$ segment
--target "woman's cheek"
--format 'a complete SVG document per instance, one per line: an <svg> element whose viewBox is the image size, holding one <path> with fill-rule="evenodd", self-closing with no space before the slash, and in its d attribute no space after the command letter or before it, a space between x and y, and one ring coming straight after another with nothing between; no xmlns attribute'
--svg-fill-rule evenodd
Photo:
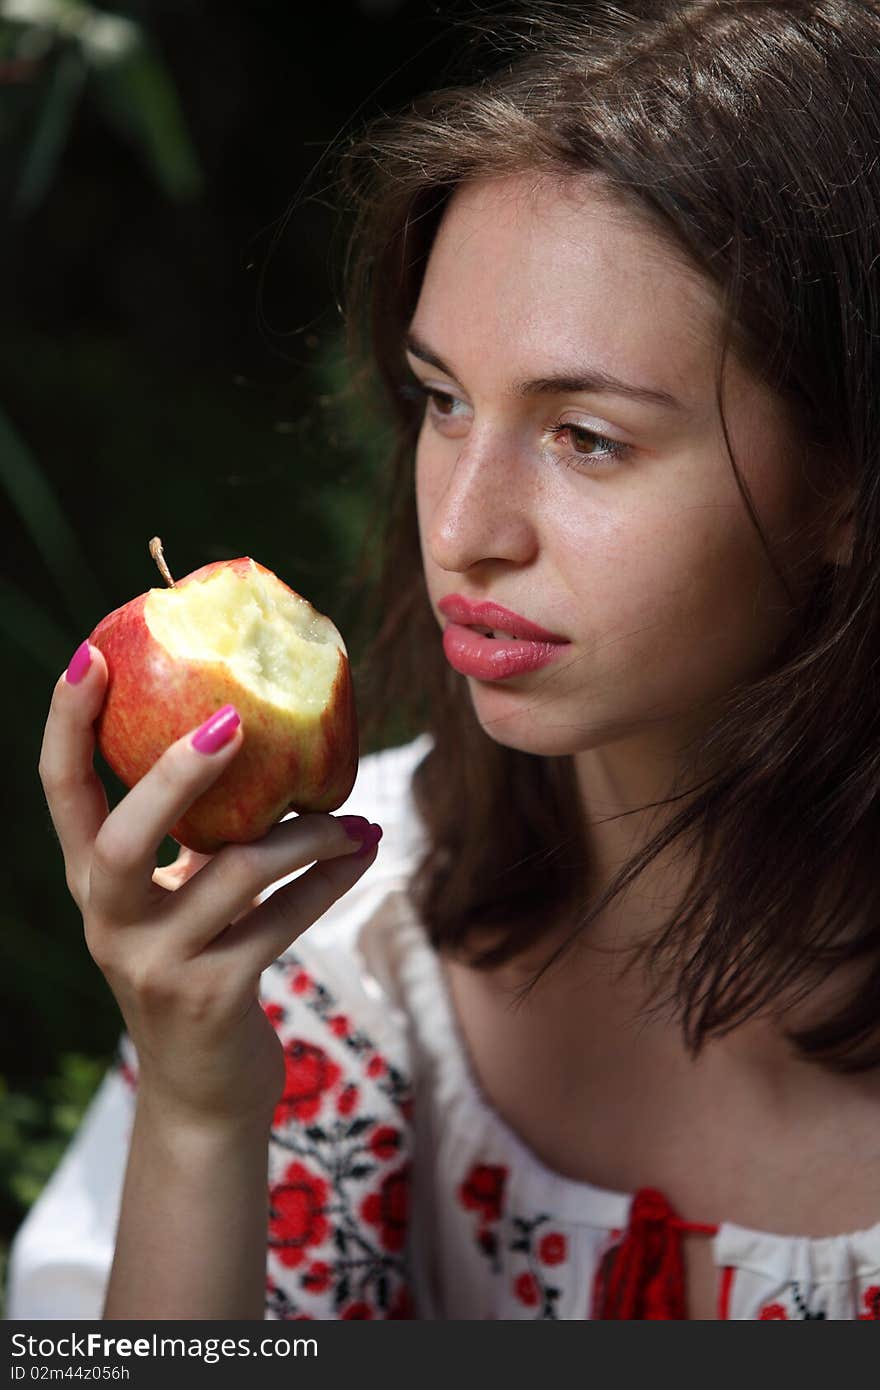
<svg viewBox="0 0 880 1390"><path fill-rule="evenodd" d="M742 573L744 555L731 543L729 528L707 528L693 518L690 524L664 507L592 533L590 581L583 567L579 587L593 616L593 624L613 666L652 674L663 684L680 685L694 679L699 686L719 664L726 673L736 666L753 624L750 614L753 585Z"/></svg>

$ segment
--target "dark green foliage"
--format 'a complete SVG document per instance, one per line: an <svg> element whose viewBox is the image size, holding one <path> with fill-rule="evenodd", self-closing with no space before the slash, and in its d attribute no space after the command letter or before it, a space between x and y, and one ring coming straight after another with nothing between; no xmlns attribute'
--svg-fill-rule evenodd
<svg viewBox="0 0 880 1390"><path fill-rule="evenodd" d="M213 559L250 553L335 619L355 664L371 633L353 567L373 500L384 442L378 427L336 396L345 383L333 258L342 243L318 173L313 201L296 191L341 126L392 72L381 100L404 99L425 80L425 68L400 76L400 64L412 61L414 4L406 33L352 2L307 18L288 4L245 7L209 26L198 5L89 6L65 0L57 8L83 20L137 16L119 55L102 59L77 35L0 19L0 189L6 229L0 267L0 490L4 543L0 585L5 817L0 904L0 1267L16 1227L60 1158L115 1050L122 1023L114 999L87 950L36 770L52 686L75 648L105 614L159 581L146 544L159 533L172 571L180 576ZM332 91L312 61L337 35L342 17L359 64L351 76L335 58ZM295 206L281 243L272 246L273 224L293 198ZM111 808L125 791L98 757ZM166 839L158 857L165 864L177 851Z"/></svg>

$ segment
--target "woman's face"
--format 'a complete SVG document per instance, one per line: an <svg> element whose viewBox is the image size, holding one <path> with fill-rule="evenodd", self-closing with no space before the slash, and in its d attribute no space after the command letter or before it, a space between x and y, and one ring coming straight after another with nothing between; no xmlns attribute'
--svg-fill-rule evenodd
<svg viewBox="0 0 880 1390"><path fill-rule="evenodd" d="M713 292L651 232L602 196L586 177L559 182L534 176L513 176L460 187L447 209L432 251L411 326L413 337L446 365L444 370L408 352L411 370L431 391L417 445L415 490L427 588L441 630L448 623L437 604L453 592L474 601L492 600L569 640L559 657L542 669L494 681L467 676L477 718L497 742L536 754L561 756L629 741L633 750L673 754L704 706L764 667L787 628L788 605L744 507L726 452L714 386L719 319ZM733 448L765 529L787 569L800 553L796 529L804 520L805 486L780 402L728 358L724 407ZM604 391L565 388L517 395L513 384L525 379L583 376L595 370L675 398L675 406Z"/></svg>

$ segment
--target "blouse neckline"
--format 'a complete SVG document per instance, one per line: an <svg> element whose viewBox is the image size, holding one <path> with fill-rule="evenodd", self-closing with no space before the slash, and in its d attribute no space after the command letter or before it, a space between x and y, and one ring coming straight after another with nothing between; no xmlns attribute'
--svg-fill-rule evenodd
<svg viewBox="0 0 880 1390"><path fill-rule="evenodd" d="M527 1188L540 1201L552 1200L557 1217L581 1224L596 1224L619 1229L626 1227L635 1194L607 1189L587 1181L571 1178L547 1165L495 1108L479 1082L460 1027L442 965L406 890L401 895L402 916L398 924L409 936L403 955L407 987L411 990L423 1037L438 1068L438 1084L445 1097L461 1107L465 1129L489 1125L497 1133L504 1149L512 1155ZM781 1248L807 1247L818 1264L835 1264L842 1244L868 1248L871 1262L880 1270L880 1220L870 1228L822 1237L809 1237L754 1229L723 1220L715 1223L716 1234L712 1238L718 1263L731 1262L729 1250L753 1250L760 1265ZM690 1213L678 1213L686 1221Z"/></svg>

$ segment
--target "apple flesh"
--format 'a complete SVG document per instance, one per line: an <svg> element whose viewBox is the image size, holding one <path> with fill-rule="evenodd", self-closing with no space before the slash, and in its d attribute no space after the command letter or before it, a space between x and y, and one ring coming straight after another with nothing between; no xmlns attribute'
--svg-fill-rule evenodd
<svg viewBox="0 0 880 1390"><path fill-rule="evenodd" d="M218 780L192 804L169 834L181 844L200 853L213 854L226 843L254 841L289 811L333 811L348 798L358 771L358 735L353 689L346 646L334 623L250 556L205 565L169 587L152 589L107 615L88 638L105 655L109 676L105 701L95 727L100 754L129 789L152 767L166 748L227 703L234 704L241 718L243 745Z"/></svg>

